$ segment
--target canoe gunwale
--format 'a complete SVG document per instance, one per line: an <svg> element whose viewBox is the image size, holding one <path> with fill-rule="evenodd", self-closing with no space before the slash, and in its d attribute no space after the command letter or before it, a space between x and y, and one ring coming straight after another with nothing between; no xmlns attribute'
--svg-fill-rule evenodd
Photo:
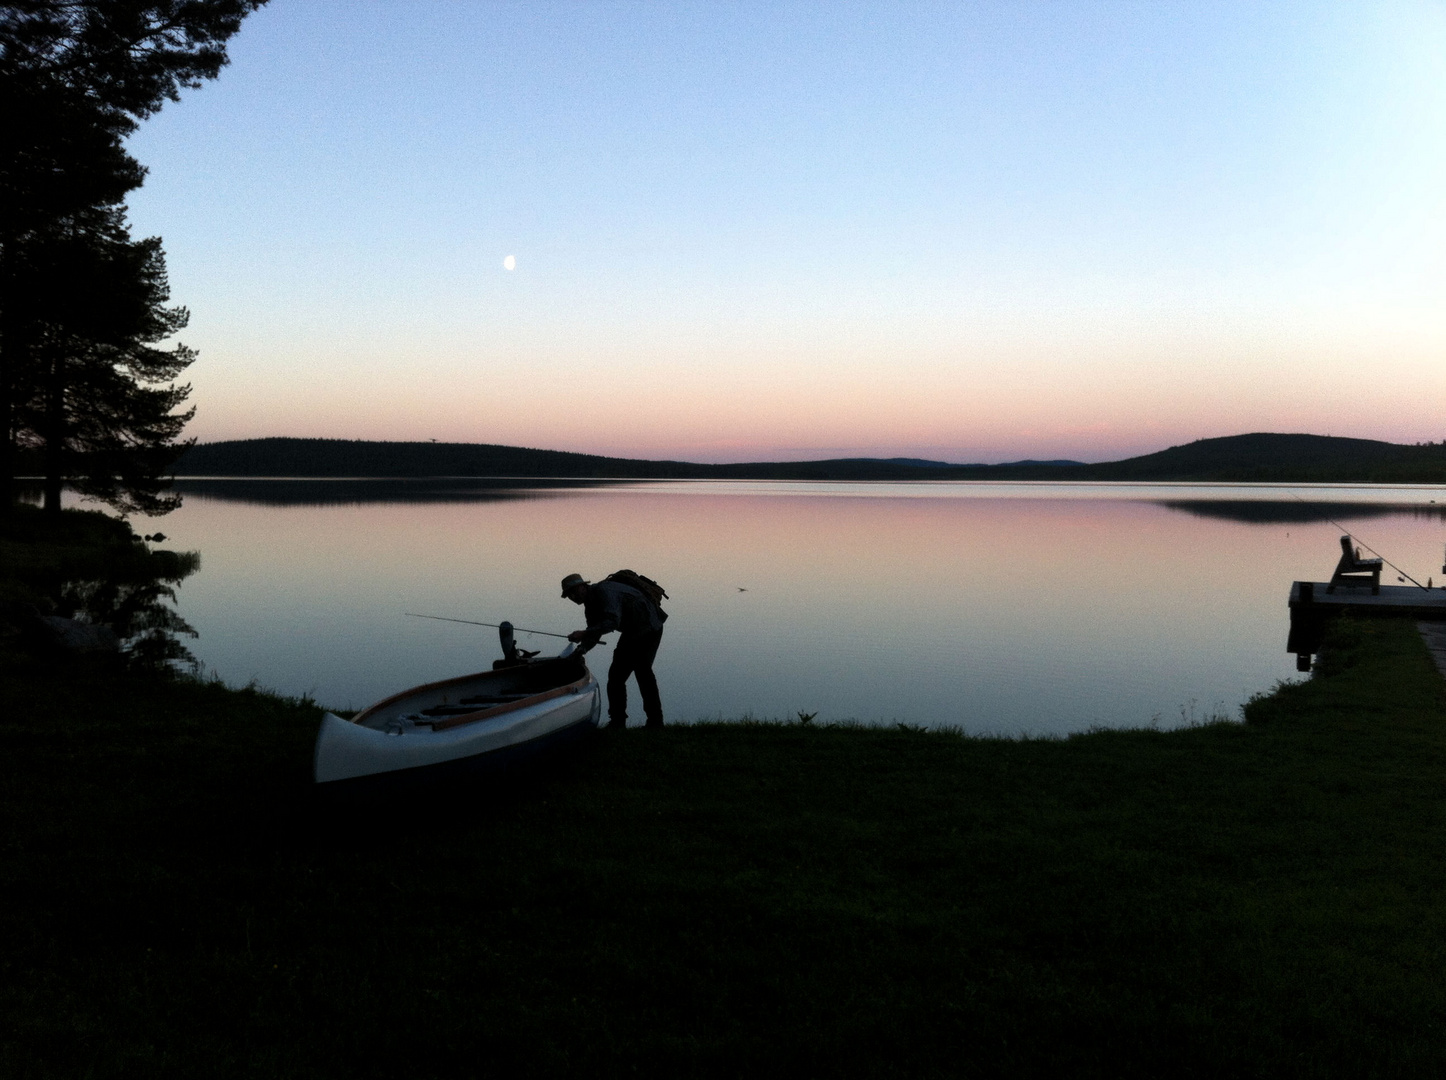
<svg viewBox="0 0 1446 1080"><path fill-rule="evenodd" d="M434 732L440 732L464 725L488 719L563 696L569 693L578 694L592 679L591 674L586 674L575 682L534 695L518 701L507 703L470 713L433 722L431 726Z"/></svg>

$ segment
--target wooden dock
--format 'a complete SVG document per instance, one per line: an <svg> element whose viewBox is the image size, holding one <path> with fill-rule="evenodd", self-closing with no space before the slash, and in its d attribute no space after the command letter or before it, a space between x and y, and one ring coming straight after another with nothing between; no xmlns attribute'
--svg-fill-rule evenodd
<svg viewBox="0 0 1446 1080"><path fill-rule="evenodd" d="M1359 617L1400 617L1422 622L1446 621L1446 588L1380 585L1376 590L1368 584L1352 585L1336 584L1332 592L1328 582L1292 582L1289 596L1290 626L1287 651L1297 654L1297 670L1309 671L1312 654L1318 653L1325 625L1330 618L1346 613Z"/></svg>

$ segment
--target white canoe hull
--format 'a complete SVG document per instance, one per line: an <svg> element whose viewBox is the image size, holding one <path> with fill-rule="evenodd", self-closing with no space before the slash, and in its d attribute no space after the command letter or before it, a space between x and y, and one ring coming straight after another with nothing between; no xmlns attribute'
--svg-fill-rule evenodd
<svg viewBox="0 0 1446 1080"><path fill-rule="evenodd" d="M422 710L470 700L467 695L497 684L516 671L488 672L420 687L380 702L348 721L326 712L317 735L314 758L314 781L324 783L435 766L514 751L551 741L581 727L597 727L601 712L601 691L597 680L580 664L582 675L571 682L501 705L452 716L431 725Z"/></svg>

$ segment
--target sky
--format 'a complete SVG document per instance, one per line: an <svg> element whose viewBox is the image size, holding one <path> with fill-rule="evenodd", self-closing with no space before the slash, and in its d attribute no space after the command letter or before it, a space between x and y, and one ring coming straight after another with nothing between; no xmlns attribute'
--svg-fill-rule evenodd
<svg viewBox="0 0 1446 1080"><path fill-rule="evenodd" d="M274 0L243 25L221 77L169 104L130 140L149 177L130 202L133 232L164 237L174 302L189 307L195 435L203 441L269 436L486 442L639 457L716 461L913 456L960 462L1053 458L1107 461L1203 438L1253 431L1297 431L1413 442L1446 437L1446 2L1283 2L611 3Z"/></svg>

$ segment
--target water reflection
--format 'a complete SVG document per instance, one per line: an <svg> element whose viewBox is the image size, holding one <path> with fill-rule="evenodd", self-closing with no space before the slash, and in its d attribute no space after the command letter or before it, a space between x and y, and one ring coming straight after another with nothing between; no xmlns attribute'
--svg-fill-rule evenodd
<svg viewBox="0 0 1446 1080"><path fill-rule="evenodd" d="M225 497L192 498L164 523L175 545L202 551L207 569L181 589L181 611L202 633L195 651L230 682L258 681L340 707L364 704L402 687L483 667L496 655L494 632L404 618L408 610L567 632L577 622L577 610L557 597L557 581L574 570L594 579L625 566L658 578L675 598L657 668L670 718L790 716L801 710L831 719L958 725L979 732L1061 733L1097 725L1164 724L1235 709L1247 697L1295 674L1284 643L1289 582L1328 574L1338 552L1337 529L1323 520L1277 520L1234 504L1271 501L1254 489L1149 485L671 483L495 488L490 481L461 498L308 502ZM1320 505L1391 509L1372 519L1370 545L1423 578L1440 555L1440 514L1425 501L1441 493L1398 489L1323 490Z"/></svg>
<svg viewBox="0 0 1446 1080"><path fill-rule="evenodd" d="M1436 521L1446 520L1446 506L1398 503L1334 502L1286 502L1255 500L1217 500L1197 499L1160 502L1170 509L1202 517L1258 524L1345 522L1396 516L1416 517Z"/></svg>
<svg viewBox="0 0 1446 1080"><path fill-rule="evenodd" d="M174 488L188 498L210 499L276 506L322 506L388 503L477 502L546 497L560 491L606 485L606 481L557 481L499 478L385 478L381 479L257 478L180 478Z"/></svg>
<svg viewBox="0 0 1446 1080"><path fill-rule="evenodd" d="M7 567L8 586L0 600L0 619L39 648L119 656L140 667L157 667L194 658L180 638L197 636L194 630L173 608L177 589L201 567L198 553L152 547L149 542L163 543L166 537L135 535L128 521L96 513L53 520L33 511L18 515L10 525L17 564Z"/></svg>

